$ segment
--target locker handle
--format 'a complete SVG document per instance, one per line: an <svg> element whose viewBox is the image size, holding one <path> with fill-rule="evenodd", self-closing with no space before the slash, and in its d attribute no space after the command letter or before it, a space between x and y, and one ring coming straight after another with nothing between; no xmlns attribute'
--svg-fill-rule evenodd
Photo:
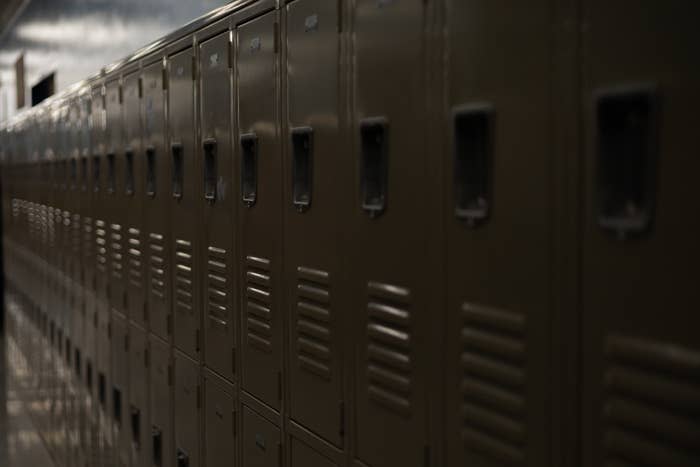
<svg viewBox="0 0 700 467"><path fill-rule="evenodd" d="M312 195L313 169L313 129L310 127L299 127L291 129L292 150L293 154L292 167L292 186L293 206L300 212L304 212L310 208Z"/></svg>
<svg viewBox="0 0 700 467"><path fill-rule="evenodd" d="M470 227L476 227L485 223L490 216L492 191L491 186L491 171L493 155L493 107L489 104L480 103L465 106L455 109L453 116L453 145L455 216L466 223Z"/></svg>
<svg viewBox="0 0 700 467"><path fill-rule="evenodd" d="M254 133L240 134L241 158L241 183L242 201L246 207L251 207L256 203L257 197L257 176L258 154L258 136Z"/></svg>
<svg viewBox="0 0 700 467"><path fill-rule="evenodd" d="M653 86L630 86L596 92L596 120L597 140L596 205L598 226L604 230L612 233L620 239L643 235L650 229L653 217L657 155L657 135L658 121L656 96Z"/></svg>
<svg viewBox="0 0 700 467"><path fill-rule="evenodd" d="M152 429L152 438L153 446L152 455L153 465L158 466L162 466L162 430L153 424Z"/></svg>
<svg viewBox="0 0 700 467"><path fill-rule="evenodd" d="M208 138L203 140L204 158L204 198L209 202L214 202L216 198L217 192L217 141L213 138Z"/></svg>
<svg viewBox="0 0 700 467"><path fill-rule="evenodd" d="M131 409L131 424L132 442L135 448L139 451L141 443L141 438L140 433L141 429L140 410L132 406Z"/></svg>
<svg viewBox="0 0 700 467"><path fill-rule="evenodd" d="M189 462L189 456L185 451L178 447L176 457L177 467L189 467L190 463Z"/></svg>
<svg viewBox="0 0 700 467"><path fill-rule="evenodd" d="M115 161L116 157L115 153L108 153L106 157L107 157L107 193L111 195L115 193L116 189Z"/></svg>
<svg viewBox="0 0 700 467"><path fill-rule="evenodd" d="M172 164L172 197L180 201L183 195L183 147L181 143L176 142L171 144Z"/></svg>
<svg viewBox="0 0 700 467"><path fill-rule="evenodd" d="M154 146L147 147L145 152L146 156L146 195L152 198L156 196L156 151Z"/></svg>
<svg viewBox="0 0 700 467"><path fill-rule="evenodd" d="M125 153L125 175L124 188L126 196L132 196L134 193L134 165L133 167L134 151L130 148L126 148Z"/></svg>
<svg viewBox="0 0 700 467"><path fill-rule="evenodd" d="M122 404L121 391L117 387L113 387L112 391L113 401L112 399L113 411L113 418L117 426L121 426L122 422Z"/></svg>
<svg viewBox="0 0 700 467"><path fill-rule="evenodd" d="M93 178L93 192L99 192L100 188L100 167L101 159L99 155L94 155L93 158L92 172Z"/></svg>
<svg viewBox="0 0 700 467"><path fill-rule="evenodd" d="M362 207L369 217L374 218L380 216L386 208L387 202L389 135L388 120L384 117L372 117L360 120L361 152L361 159L360 176L361 184L360 188Z"/></svg>

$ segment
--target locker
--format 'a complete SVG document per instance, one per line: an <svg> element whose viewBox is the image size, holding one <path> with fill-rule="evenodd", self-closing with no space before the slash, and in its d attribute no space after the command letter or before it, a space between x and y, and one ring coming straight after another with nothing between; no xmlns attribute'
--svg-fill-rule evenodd
<svg viewBox="0 0 700 467"><path fill-rule="evenodd" d="M395 2L359 0L353 13L354 60L355 64L353 137L355 164L355 202L348 222L353 248L345 266L350 273L353 315L355 410L354 434L356 441L354 457L373 467L420 466L428 454L426 407L426 357L432 352L429 338L438 302L435 290L439 270L435 260L439 252L430 245L432 230L439 221L439 210L434 208L439 187L435 169L437 164L434 153L426 153L426 79L418 70L427 70L424 28L426 3L418 0ZM400 80L395 79L397 70L407 70ZM415 221L417 212L423 216L420 222Z"/></svg>
<svg viewBox="0 0 700 467"><path fill-rule="evenodd" d="M235 346L233 313L235 284L234 279L235 264L233 250L233 218L236 207L232 164L231 127L231 79L230 58L231 50L230 33L226 31L201 43L199 53L201 136L198 174L202 174L200 201L203 226L201 252L202 308L204 315L204 359L206 366L231 380L234 375L233 350Z"/></svg>
<svg viewBox="0 0 700 467"><path fill-rule="evenodd" d="M291 458L291 467L333 467L338 465L312 448L305 443L292 437L290 442Z"/></svg>
<svg viewBox="0 0 700 467"><path fill-rule="evenodd" d="M171 161L171 198L172 266L173 302L174 324L174 346L196 360L199 354L200 326L199 288L200 284L198 231L201 225L199 217L200 187L196 161L194 96L195 88L194 52L191 47L168 58L168 99L170 151Z"/></svg>
<svg viewBox="0 0 700 467"><path fill-rule="evenodd" d="M168 222L169 200L171 195L168 181L170 176L170 162L165 147L165 88L163 64L160 60L143 68L142 81L143 156L142 157L143 193L140 198L143 205L143 228L144 248L148 259L146 265L148 290L147 297L149 330L167 342L170 338L171 312L170 277L171 272Z"/></svg>
<svg viewBox="0 0 700 467"><path fill-rule="evenodd" d="M282 246L281 178L282 164L279 140L278 76L277 12L270 12L238 27L236 32L237 54L236 66L238 107L238 152L240 184L239 206L240 245L242 321L241 347L242 351L242 388L278 411L281 403L282 316L281 310L283 292L281 288Z"/></svg>
<svg viewBox="0 0 700 467"><path fill-rule="evenodd" d="M174 394L175 412L174 426L175 430L175 457L176 465L186 467L198 467L202 464L200 459L201 413L201 393L199 365L183 353L176 350L175 355Z"/></svg>
<svg viewBox="0 0 700 467"><path fill-rule="evenodd" d="M520 8L506 7L486 1L448 2L448 106L446 120L449 133L443 183L445 198L447 324L446 395L445 413L448 466L477 465L551 465L551 392L553 373L559 369L551 349L550 325L552 320L553 210L545 208L553 197L552 152L544 150L553 140L550 109L555 105L551 97L551 5L546 1L530 2ZM479 47L467 47L463 44L487 44Z"/></svg>
<svg viewBox="0 0 700 467"><path fill-rule="evenodd" d="M143 328L146 327L144 296L145 273L144 264L145 259L144 240L142 229L143 189L143 159L142 136L140 76L138 71L133 71L123 76L124 141L124 149L123 170L120 175L122 183L120 188L124 212L127 213L123 226L124 238L124 278L127 294L126 313L129 318Z"/></svg>
<svg viewBox="0 0 700 467"><path fill-rule="evenodd" d="M287 5L287 68L288 130L284 165L285 259L286 303L289 319L289 352L288 357L290 402L289 411L291 418L337 445L342 445L344 403L342 361L342 316L346 314L344 291L337 248L341 240L341 223L330 221L340 211L349 211L352 185L342 183L353 169L340 132L340 116L338 3L319 0L301 0Z"/></svg>
<svg viewBox="0 0 700 467"><path fill-rule="evenodd" d="M155 335L149 335L150 404L150 437L146 436L146 440L150 439L151 447L151 464L156 467L172 465L174 456L173 441L173 423L172 416L173 412L172 395L172 361L170 346Z"/></svg>
<svg viewBox="0 0 700 467"><path fill-rule="evenodd" d="M697 332L700 321L694 311L700 302L695 266L700 258L697 240L700 229L697 204L689 201L689 187L694 186L698 148L694 122L700 95L697 87L700 71L695 49L699 34L693 20L700 12L699 4L680 2L646 2L642 8L629 2L588 0L582 3L582 77L580 101L583 109L583 185L581 298L582 302L582 465L616 464L694 466L700 462L698 404L700 393L697 383L700 354Z"/></svg>
<svg viewBox="0 0 700 467"><path fill-rule="evenodd" d="M235 391L233 386L205 368L203 375L204 387L204 432L203 436L204 448L204 464L208 467L226 467L236 464L235 459L237 453L236 418Z"/></svg>
<svg viewBox="0 0 700 467"><path fill-rule="evenodd" d="M280 429L248 407L243 404L242 409L242 461L244 466L249 467L280 467L282 464L282 448L280 436Z"/></svg>
<svg viewBox="0 0 700 467"><path fill-rule="evenodd" d="M110 411L118 466L130 466L131 444L130 426L128 417L129 413L128 403L129 399L129 366L130 361L128 351L129 328L127 319L115 313L112 317L112 362L111 369L112 373L111 398L111 407Z"/></svg>
<svg viewBox="0 0 700 467"><path fill-rule="evenodd" d="M124 140L122 102L122 90L120 81L116 78L105 85L105 110L106 116L105 153L105 205L107 219L107 239L109 255L109 272L108 297L111 310L126 315L125 304L126 300L124 283L125 259L125 219L130 213L125 208L123 201L122 175L124 170Z"/></svg>
<svg viewBox="0 0 700 467"><path fill-rule="evenodd" d="M130 323L129 348L130 370L128 420L131 439L132 467L151 467L151 455L150 420L149 416L150 400L148 361L148 333L138 325Z"/></svg>

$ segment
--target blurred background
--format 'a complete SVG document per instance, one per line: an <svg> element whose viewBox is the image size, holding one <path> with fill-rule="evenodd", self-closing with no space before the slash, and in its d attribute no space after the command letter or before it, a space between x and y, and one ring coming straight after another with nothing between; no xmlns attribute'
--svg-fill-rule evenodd
<svg viewBox="0 0 700 467"><path fill-rule="evenodd" d="M113 62L211 10L228 2L227 0L0 0L0 123L24 108L32 105L32 94L35 102L97 72L105 65Z"/></svg>

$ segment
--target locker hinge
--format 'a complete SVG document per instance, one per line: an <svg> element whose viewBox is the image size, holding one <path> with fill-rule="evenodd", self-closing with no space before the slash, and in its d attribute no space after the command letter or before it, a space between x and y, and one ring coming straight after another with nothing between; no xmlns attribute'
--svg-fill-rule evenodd
<svg viewBox="0 0 700 467"><path fill-rule="evenodd" d="M168 75L167 68L164 60L162 71L162 89L167 91L168 87Z"/></svg>
<svg viewBox="0 0 700 467"><path fill-rule="evenodd" d="M339 406L339 434L341 438L344 437L345 433L344 426L345 428L345 406L344 401L340 401Z"/></svg>
<svg viewBox="0 0 700 467"><path fill-rule="evenodd" d="M143 97L143 79L144 78L140 77L138 79L138 97L141 98Z"/></svg>
<svg viewBox="0 0 700 467"><path fill-rule="evenodd" d="M274 45L274 53L279 53L280 43L279 23L275 21L274 25L274 39L273 37Z"/></svg>
<svg viewBox="0 0 700 467"><path fill-rule="evenodd" d="M201 330L197 329L195 331L195 351L198 352L200 351L200 331Z"/></svg>
<svg viewBox="0 0 700 467"><path fill-rule="evenodd" d="M172 365L168 365L167 374L168 382L168 386L172 387L173 385L173 372Z"/></svg>
<svg viewBox="0 0 700 467"><path fill-rule="evenodd" d="M168 335L172 335L173 331L173 325L172 314L168 314L167 318L167 329Z"/></svg>
<svg viewBox="0 0 700 467"><path fill-rule="evenodd" d="M227 51L228 68L232 68L233 60L233 31L229 31L228 52Z"/></svg>
<svg viewBox="0 0 700 467"><path fill-rule="evenodd" d="M201 409L201 385L197 385L196 396L196 406L198 410Z"/></svg>
<svg viewBox="0 0 700 467"><path fill-rule="evenodd" d="M119 103L122 104L123 102L123 89L121 85L120 85L118 89L119 95Z"/></svg>
<svg viewBox="0 0 700 467"><path fill-rule="evenodd" d="M424 449L424 467L429 467L431 463L431 453L430 446L425 444Z"/></svg>
<svg viewBox="0 0 700 467"><path fill-rule="evenodd" d="M193 55L191 58L192 62L191 66L192 74L192 80L195 81L197 77L197 64L196 57Z"/></svg>
<svg viewBox="0 0 700 467"><path fill-rule="evenodd" d="M281 401L282 399L282 372L280 371L277 372L278 380L278 400Z"/></svg>

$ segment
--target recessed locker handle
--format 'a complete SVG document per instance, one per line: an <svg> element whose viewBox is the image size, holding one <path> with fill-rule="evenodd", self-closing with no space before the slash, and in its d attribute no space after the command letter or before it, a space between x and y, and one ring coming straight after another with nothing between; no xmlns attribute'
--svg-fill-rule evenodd
<svg viewBox="0 0 700 467"><path fill-rule="evenodd" d="M140 433L141 429L141 423L140 410L132 406L131 409L131 424L132 442L136 450L140 449L141 441Z"/></svg>
<svg viewBox="0 0 700 467"><path fill-rule="evenodd" d="M176 457L177 467L189 467L190 463L189 462L189 456L185 451L180 448L177 449Z"/></svg>
<svg viewBox="0 0 700 467"><path fill-rule="evenodd" d="M183 192L183 147L181 143L175 142L171 144L172 164L172 197L178 200L182 198Z"/></svg>
<svg viewBox="0 0 700 467"><path fill-rule="evenodd" d="M388 183L389 124L385 117L373 117L360 120L361 153L360 170L360 188L362 209L372 218L379 217L385 210L387 205Z"/></svg>
<svg viewBox="0 0 700 467"><path fill-rule="evenodd" d="M653 86L632 86L598 92L596 98L596 124L597 134L596 205L598 225L603 229L612 233L621 239L642 235L651 228L654 208L657 150L657 108L655 92Z"/></svg>
<svg viewBox="0 0 700 467"><path fill-rule="evenodd" d="M133 163L134 155L134 151L130 148L125 148L125 180L124 184L125 194L128 196L132 196L134 193L134 167Z"/></svg>
<svg viewBox="0 0 700 467"><path fill-rule="evenodd" d="M154 146L150 146L145 149L146 161L146 194L150 197L155 197L156 193L156 150Z"/></svg>
<svg viewBox="0 0 700 467"><path fill-rule="evenodd" d="M304 212L310 208L312 195L313 165L313 129L310 127L299 127L291 129L292 151L292 194L294 207L300 212Z"/></svg>
<svg viewBox="0 0 700 467"><path fill-rule="evenodd" d="M152 460L154 466L162 466L162 430L158 427L154 425L152 428Z"/></svg>
<svg viewBox="0 0 700 467"><path fill-rule="evenodd" d="M493 107L489 104L480 103L457 108L453 113L453 140L454 212L456 217L465 222L467 226L474 227L484 224L489 218L492 201L491 173L493 154Z"/></svg>
<svg viewBox="0 0 700 467"><path fill-rule="evenodd" d="M217 141L213 138L208 138L203 140L204 158L204 198L209 202L213 202L216 200L217 192Z"/></svg>
<svg viewBox="0 0 700 467"><path fill-rule="evenodd" d="M258 184L257 180L258 150L258 136L254 133L240 134L241 160L241 189L242 201L246 207L251 207L256 203Z"/></svg>

